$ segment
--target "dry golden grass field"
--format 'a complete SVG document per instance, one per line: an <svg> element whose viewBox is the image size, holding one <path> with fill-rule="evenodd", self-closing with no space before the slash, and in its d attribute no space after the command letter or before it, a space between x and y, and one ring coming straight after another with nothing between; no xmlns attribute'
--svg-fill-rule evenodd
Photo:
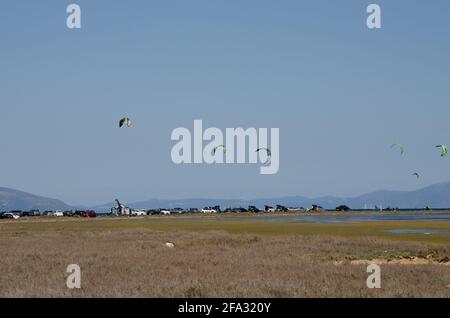
<svg viewBox="0 0 450 318"><path fill-rule="evenodd" d="M434 234L425 236L416 234L400 235L389 234L384 230L397 228L408 229L426 228L439 229L450 229L450 221L392 221L331 224L263 222L211 217L175 220L171 217L144 217L140 218L55 219L49 218L24 219L16 221L0 221L0 297L450 297L450 234ZM366 285L368 262L381 264L382 289L368 289ZM78 264L81 268L81 289L67 289L66 284L68 264ZM166 247L165 242L174 242L175 248Z"/></svg>

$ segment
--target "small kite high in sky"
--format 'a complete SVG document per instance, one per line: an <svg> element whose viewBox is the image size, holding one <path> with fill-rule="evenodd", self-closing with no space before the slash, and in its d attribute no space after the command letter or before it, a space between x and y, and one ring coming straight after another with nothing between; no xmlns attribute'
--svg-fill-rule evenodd
<svg viewBox="0 0 450 318"><path fill-rule="evenodd" d="M224 149L223 150L224 155L226 152L226 146L224 145L220 145L216 147L213 149L213 154L215 154L218 149L220 148Z"/></svg>
<svg viewBox="0 0 450 318"><path fill-rule="evenodd" d="M412 174L412 175L416 176L418 180L420 177L420 176L417 172Z"/></svg>
<svg viewBox="0 0 450 318"><path fill-rule="evenodd" d="M125 117L121 119L119 123L119 127L123 127L125 124L127 127L131 127L132 126L132 122L130 118L129 117Z"/></svg>
<svg viewBox="0 0 450 318"><path fill-rule="evenodd" d="M263 148L259 148L255 151L258 152L260 152L262 150L266 151L267 155L267 158L265 162L263 163L264 165L269 164L271 160L271 156L272 154L270 149L262 147Z"/></svg>
<svg viewBox="0 0 450 318"><path fill-rule="evenodd" d="M393 144L392 143L391 148L399 149L400 150L400 154L403 155L405 153L405 149L404 145L400 144L395 143L397 144Z"/></svg>
<svg viewBox="0 0 450 318"><path fill-rule="evenodd" d="M436 145L436 148L441 148L441 157L443 157L447 156L448 150L446 145L440 144L441 145Z"/></svg>

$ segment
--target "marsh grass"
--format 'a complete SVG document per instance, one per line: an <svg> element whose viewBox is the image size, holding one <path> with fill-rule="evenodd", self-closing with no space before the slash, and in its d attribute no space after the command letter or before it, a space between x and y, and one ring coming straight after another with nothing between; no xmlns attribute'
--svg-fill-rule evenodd
<svg viewBox="0 0 450 318"><path fill-rule="evenodd" d="M350 265L347 261L357 259L388 258L403 256L425 257L431 255L435 260L450 256L448 246L377 237L318 234L313 231L299 233L292 230L283 236L256 225L257 232L248 223L246 235L244 224L239 224L231 232L226 223L224 228L217 225L208 230L200 224L177 223L174 227L168 228L166 222L124 221L99 222L71 221L59 223L30 223L1 224L0 229L0 297L7 297L450 297L450 270L449 266L431 265L406 266L402 265L382 265L382 290L369 290L366 286L367 273L365 265ZM65 283L67 275L66 268L70 264L79 264L82 272L82 288L78 290L68 290ZM175 243L175 249L169 249L163 244L168 241ZM342 261L342 265L336 266L335 261Z"/></svg>

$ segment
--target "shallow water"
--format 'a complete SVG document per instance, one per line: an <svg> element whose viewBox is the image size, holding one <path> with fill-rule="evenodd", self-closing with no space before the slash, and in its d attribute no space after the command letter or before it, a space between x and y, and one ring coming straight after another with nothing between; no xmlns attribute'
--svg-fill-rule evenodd
<svg viewBox="0 0 450 318"><path fill-rule="evenodd" d="M385 232L393 234L421 234L425 235L438 234L450 234L450 229L447 230L443 229L394 229L392 230L386 230Z"/></svg>
<svg viewBox="0 0 450 318"><path fill-rule="evenodd" d="M374 221L393 220L402 220L425 221L450 221L450 214L401 214L393 215L379 214L381 215L373 214L367 215L300 215L288 216L284 215L276 216L239 216L226 219L233 220L241 220L275 222L285 222L294 223L299 222L303 223L307 222L314 223L341 223L364 222Z"/></svg>
<svg viewBox="0 0 450 318"><path fill-rule="evenodd" d="M249 221L266 222L299 223L351 223L377 221L400 221L404 220L417 221L450 221L450 214L382 214L352 215L278 215L241 215L225 216L218 214L220 215L202 216L198 216L194 217L190 216L174 216L169 218L161 217L137 219L144 222L149 221L184 221L189 220L206 221L210 220L229 221Z"/></svg>

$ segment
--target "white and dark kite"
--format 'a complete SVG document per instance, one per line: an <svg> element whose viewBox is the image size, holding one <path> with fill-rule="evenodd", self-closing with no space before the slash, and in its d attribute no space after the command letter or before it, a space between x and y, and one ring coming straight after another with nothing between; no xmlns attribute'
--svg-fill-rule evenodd
<svg viewBox="0 0 450 318"><path fill-rule="evenodd" d="M226 152L226 146L224 145L220 145L216 147L213 149L213 154L215 155L217 150L220 148L224 149L223 150L224 155Z"/></svg>
<svg viewBox="0 0 450 318"><path fill-rule="evenodd" d="M271 160L271 156L272 154L270 149L262 147L263 148L259 148L255 151L258 152L259 152L263 150L265 151L267 155L267 159L266 160L263 164L265 165L269 164Z"/></svg>
<svg viewBox="0 0 450 318"><path fill-rule="evenodd" d="M131 127L132 126L132 122L130 118L129 117L126 117L122 118L119 122L119 127L123 127L125 124L127 127Z"/></svg>

